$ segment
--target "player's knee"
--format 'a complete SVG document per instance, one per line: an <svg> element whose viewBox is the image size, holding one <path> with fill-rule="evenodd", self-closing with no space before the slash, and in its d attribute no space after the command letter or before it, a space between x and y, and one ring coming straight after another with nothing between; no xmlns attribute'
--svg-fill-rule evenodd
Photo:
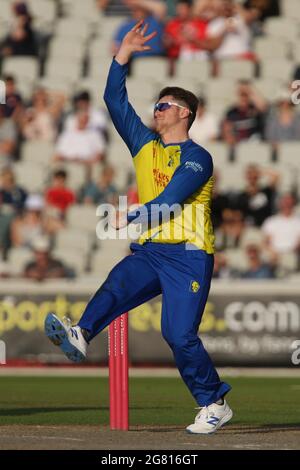
<svg viewBox="0 0 300 470"><path fill-rule="evenodd" d="M189 353L191 349L193 349L195 345L199 343L199 339L197 335L193 334L184 335L179 333L180 334L177 334L173 335L172 342L172 349L175 351L181 351L182 353L186 352Z"/></svg>

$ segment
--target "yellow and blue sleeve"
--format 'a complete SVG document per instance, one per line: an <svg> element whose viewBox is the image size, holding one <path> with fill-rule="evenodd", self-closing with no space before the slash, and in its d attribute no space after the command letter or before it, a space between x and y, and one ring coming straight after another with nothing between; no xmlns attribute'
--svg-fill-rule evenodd
<svg viewBox="0 0 300 470"><path fill-rule="evenodd" d="M128 72L128 68L127 64L121 66L114 58L109 71L109 72L104 95L104 99L115 127L122 138L128 147L133 157L137 154L144 145L153 139L156 135L153 131L143 124L143 123L129 102L126 87L126 77Z"/></svg>

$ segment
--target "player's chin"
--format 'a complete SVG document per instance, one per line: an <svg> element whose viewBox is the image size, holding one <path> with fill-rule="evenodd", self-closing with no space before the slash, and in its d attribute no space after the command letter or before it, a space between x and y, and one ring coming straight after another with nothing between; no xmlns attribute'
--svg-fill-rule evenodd
<svg viewBox="0 0 300 470"><path fill-rule="evenodd" d="M155 121L155 128L156 132L160 132L162 128L162 121L157 119Z"/></svg>

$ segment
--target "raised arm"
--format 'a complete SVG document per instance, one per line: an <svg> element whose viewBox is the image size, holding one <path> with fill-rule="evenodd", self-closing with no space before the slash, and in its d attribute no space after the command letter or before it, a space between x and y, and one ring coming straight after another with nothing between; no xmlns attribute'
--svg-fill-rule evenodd
<svg viewBox="0 0 300 470"><path fill-rule="evenodd" d="M114 124L121 137L125 142L134 157L143 145L153 137L153 132L143 124L141 120L129 102L126 87L126 77L128 69L127 65L133 53L150 49L150 46L144 45L156 35L156 31L146 36L147 25L143 25L143 21L139 21L131 31L127 33L122 42L119 51L115 57L111 66L108 77L104 95L104 99Z"/></svg>

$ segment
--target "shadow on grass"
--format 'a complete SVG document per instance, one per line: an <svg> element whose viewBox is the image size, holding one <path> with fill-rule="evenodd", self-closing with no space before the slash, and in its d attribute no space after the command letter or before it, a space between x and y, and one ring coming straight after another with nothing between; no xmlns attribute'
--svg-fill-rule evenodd
<svg viewBox="0 0 300 470"><path fill-rule="evenodd" d="M107 407L85 407L68 406L64 407L46 407L24 408L9 408L0 410L0 417L17 416L33 415L43 413L54 413L67 412L72 411L70 412L85 411L99 411L103 410L107 411L110 409Z"/></svg>
<svg viewBox="0 0 300 470"><path fill-rule="evenodd" d="M17 408L8 408L0 409L0 417L19 416L26 416L44 413L53 413L74 412L83 412L96 411L94 412L104 411L109 412L109 406L101 406L87 407L77 406L72 406L50 407L39 407ZM146 411L151 410L159 410L159 407L146 407L148 408L142 407L130 407L130 412L133 411L142 410ZM169 407L163 407L163 409L173 409L171 406Z"/></svg>

